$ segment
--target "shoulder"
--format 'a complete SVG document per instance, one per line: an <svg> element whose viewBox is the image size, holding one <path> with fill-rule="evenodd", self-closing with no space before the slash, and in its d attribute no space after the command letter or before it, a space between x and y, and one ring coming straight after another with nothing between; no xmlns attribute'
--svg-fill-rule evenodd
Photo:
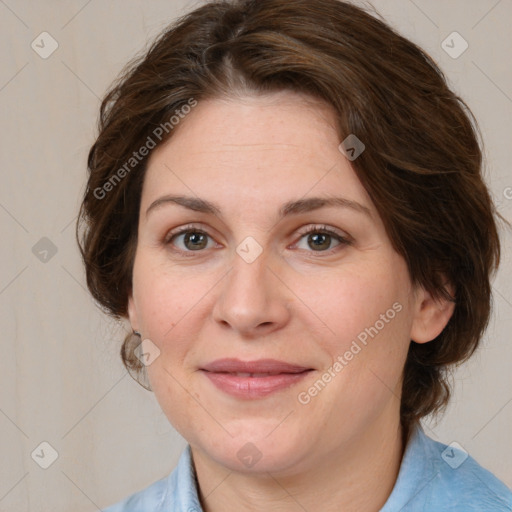
<svg viewBox="0 0 512 512"><path fill-rule="evenodd" d="M140 512L144 511L159 512L171 512L185 510L194 510L198 511L202 510L200 506L197 490L195 471L192 460L190 447L188 444L180 458L177 466L168 476L133 494L121 501L103 510L103 512Z"/></svg>
<svg viewBox="0 0 512 512"><path fill-rule="evenodd" d="M436 441L427 436L419 425L411 435L404 454L397 481L388 502L381 511L386 512L398 509L409 512L424 512L436 510L447 512L512 512L512 491L488 470L484 468L457 443L445 444Z"/></svg>
<svg viewBox="0 0 512 512"><path fill-rule="evenodd" d="M512 512L512 492L508 487L489 471L483 467L459 445L455 443L448 445L436 441L423 434L425 449L429 455L432 463L433 478L430 501L436 503L436 496L443 496L445 501L444 506L445 510L462 511L477 511Z"/></svg>
<svg viewBox="0 0 512 512"><path fill-rule="evenodd" d="M172 474L133 494L119 502L103 510L103 512L132 512L146 510L156 510L157 506L161 505L166 495L169 484L169 480Z"/></svg>

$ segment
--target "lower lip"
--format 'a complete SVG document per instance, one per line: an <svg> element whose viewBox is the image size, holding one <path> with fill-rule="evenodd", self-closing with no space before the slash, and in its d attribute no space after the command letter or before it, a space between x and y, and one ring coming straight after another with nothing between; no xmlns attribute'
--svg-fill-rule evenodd
<svg viewBox="0 0 512 512"><path fill-rule="evenodd" d="M239 398L252 399L261 398L276 392L287 388L299 382L309 375L312 370L308 370L303 372L290 374L285 373L263 377L242 377L227 373L221 373L202 371L216 387L226 393Z"/></svg>

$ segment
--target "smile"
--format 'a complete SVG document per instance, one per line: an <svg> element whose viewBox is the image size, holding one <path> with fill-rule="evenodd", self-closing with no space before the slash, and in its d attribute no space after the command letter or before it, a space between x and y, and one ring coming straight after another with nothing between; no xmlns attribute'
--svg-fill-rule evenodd
<svg viewBox="0 0 512 512"><path fill-rule="evenodd" d="M290 387L304 379L313 369L280 361L268 359L264 360L244 362L236 359L222 359L204 366L200 370L210 381L218 389L225 393L238 398L247 399L255 399L262 398Z"/></svg>

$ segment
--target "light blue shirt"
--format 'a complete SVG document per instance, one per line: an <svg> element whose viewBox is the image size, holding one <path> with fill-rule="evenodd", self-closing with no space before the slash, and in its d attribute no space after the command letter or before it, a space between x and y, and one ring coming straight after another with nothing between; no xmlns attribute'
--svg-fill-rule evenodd
<svg viewBox="0 0 512 512"><path fill-rule="evenodd" d="M406 448L397 480L391 494L380 512L512 512L512 491L493 475L455 445L448 446L433 440L426 435L419 425L413 431ZM177 466L169 476L130 496L124 500L104 510L104 512L203 512L198 497L194 468L192 462L190 446L186 446Z"/></svg>

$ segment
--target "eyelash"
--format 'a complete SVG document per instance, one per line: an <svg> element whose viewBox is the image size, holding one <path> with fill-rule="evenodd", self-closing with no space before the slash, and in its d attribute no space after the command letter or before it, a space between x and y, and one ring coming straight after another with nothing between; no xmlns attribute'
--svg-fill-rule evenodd
<svg viewBox="0 0 512 512"><path fill-rule="evenodd" d="M349 246L353 244L353 240L348 235L344 236L324 225L310 226L306 229L301 231L299 241L308 235L315 233L329 235L339 242L339 245L331 249L323 251L306 251L313 254L324 255L330 255L338 249L344 246ZM200 234L212 238L207 232L192 225L188 225L176 231L168 233L163 241L164 245L168 246L172 245L173 240L184 234L191 233ZM194 251L185 251L173 248L172 251L180 254L186 257L193 257L199 252L204 252L204 250ZM297 241L294 245L298 244Z"/></svg>

